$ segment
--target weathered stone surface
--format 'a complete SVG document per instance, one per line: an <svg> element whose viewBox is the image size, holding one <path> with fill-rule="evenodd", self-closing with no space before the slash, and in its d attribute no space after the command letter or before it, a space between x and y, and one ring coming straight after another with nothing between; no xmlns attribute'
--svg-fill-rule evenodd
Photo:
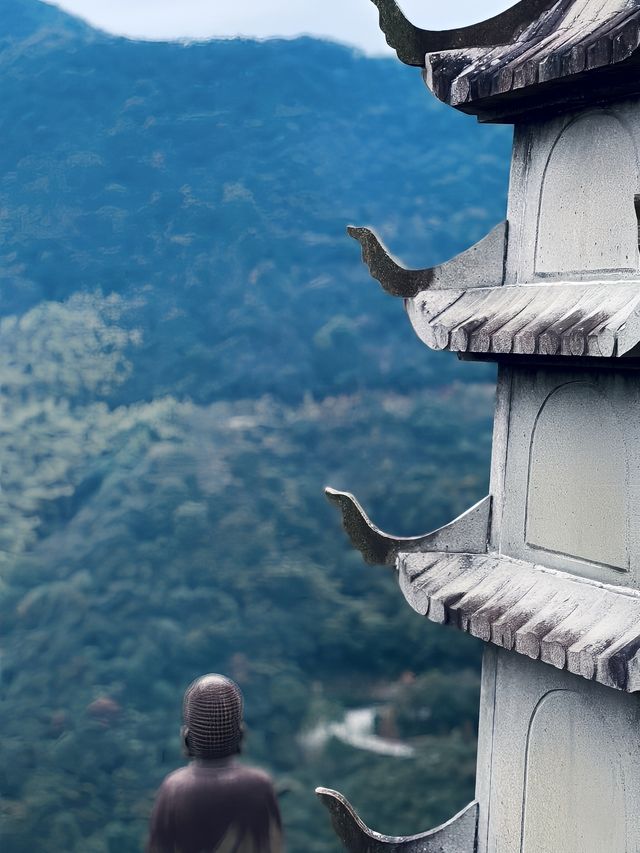
<svg viewBox="0 0 640 853"><path fill-rule="evenodd" d="M566 125L558 135L547 158L540 196L534 272L539 275L547 275L621 270L632 271L638 269L638 223L634 203L634 189L639 181L638 158L632 132L622 119L609 113L597 112L580 116Z"/></svg>
<svg viewBox="0 0 640 853"><path fill-rule="evenodd" d="M635 803L640 795L640 731L637 721L640 710L640 695L617 691L489 645L484 660L476 795L480 803L477 853L622 853L638 850L640 843L640 821Z"/></svg>
<svg viewBox="0 0 640 853"><path fill-rule="evenodd" d="M478 810L478 804L473 802L448 822L433 830L418 835L403 837L386 836L369 829L358 816L349 802L340 793L324 788L317 788L316 793L330 812L333 825L336 833L349 853L475 853Z"/></svg>
<svg viewBox="0 0 640 853"><path fill-rule="evenodd" d="M380 27L386 38L387 42L396 52L399 58L406 64L423 67L425 54L460 49L471 49L481 47L492 47L498 44L505 44L513 40L543 12L556 4L557 0L521 0L505 11L487 20L470 26L444 31L435 31L418 28L408 21L395 0L372 0L379 10Z"/></svg>
<svg viewBox="0 0 640 853"><path fill-rule="evenodd" d="M473 853L622 853L640 848L640 580L640 224L640 0L563 0L522 3L485 24L439 35L412 27L393 0L373 0L379 8L382 28L403 61L424 66L425 81L442 100L488 121L514 121L515 131L506 226L448 263L421 271L402 268L368 229L351 229L371 273L391 295L402 296L415 331L429 347L499 362L489 497L445 528L423 537L396 539L375 528L352 496L334 492L348 535L367 561L397 565L400 587L412 608L435 623L451 625L485 642L477 768L477 831ZM458 850L447 835L439 846L402 847L414 839L386 838L368 830L340 796L324 792L340 838L352 852Z"/></svg>
<svg viewBox="0 0 640 853"><path fill-rule="evenodd" d="M543 403L535 419L526 474L528 481L525 539L528 545L534 548L568 555L628 572L630 558L627 541L627 485L629 477L629 461L621 426L613 400L585 376L584 381L572 382L556 387Z"/></svg>
<svg viewBox="0 0 640 853"><path fill-rule="evenodd" d="M423 536L411 537L394 537L382 531L372 523L355 497L349 493L327 488L325 492L328 499L340 509L344 528L354 548L358 549L367 563L375 565L394 565L399 551L409 552L418 551L473 552L480 553L486 551L491 509L491 498L486 497L449 524Z"/></svg>
<svg viewBox="0 0 640 853"><path fill-rule="evenodd" d="M633 69L626 66L636 61L640 41L640 10L635 0L557 0L553 2L524 0L486 22L441 33L417 28L406 19L394 0L373 0L380 10L380 25L389 43L403 62L424 68L425 82L437 97L457 108L490 120L509 120L527 110L570 103L583 105L609 97L636 92Z"/></svg>
<svg viewBox="0 0 640 853"><path fill-rule="evenodd" d="M447 290L445 300L440 290L425 290L407 302L407 313L419 338L433 349L501 355L512 353L523 355L612 357L625 355L640 342L640 279L636 281L560 282L549 284L514 285L464 290Z"/></svg>
<svg viewBox="0 0 640 853"><path fill-rule="evenodd" d="M494 447L495 476L492 486L495 491L491 541L494 549L510 557L611 584L640 588L640 530L635 520L640 516L640 493L636 473L640 468L640 378L636 372L589 368L553 369L522 367L505 369L504 381L508 381L508 407L502 426L506 438L505 445Z"/></svg>
<svg viewBox="0 0 640 853"><path fill-rule="evenodd" d="M489 234L476 244L447 262L434 267L416 270L404 268L392 257L372 230L362 227L348 227L348 233L362 246L362 258L373 278L379 281L385 291L392 295L406 298L415 297L420 291L430 288L441 290L467 289L503 284L508 230L507 221L496 226Z"/></svg>
<svg viewBox="0 0 640 853"><path fill-rule="evenodd" d="M507 284L604 279L619 280L639 278L636 196L640 191L640 174L638 152L640 145L640 115L637 98L615 103L605 109L571 112L517 125L515 129L508 207L509 233L505 279Z"/></svg>

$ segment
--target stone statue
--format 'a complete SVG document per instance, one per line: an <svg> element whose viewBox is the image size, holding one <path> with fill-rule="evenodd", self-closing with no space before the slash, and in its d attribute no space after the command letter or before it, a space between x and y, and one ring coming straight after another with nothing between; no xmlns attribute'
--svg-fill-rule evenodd
<svg viewBox="0 0 640 853"><path fill-rule="evenodd" d="M237 763L243 736L243 699L239 687L231 680L219 674L209 674L196 679L189 687L184 695L182 737L189 764L167 776L159 789L151 819L147 853L274 853L282 853L281 819L272 781L265 772Z"/></svg>

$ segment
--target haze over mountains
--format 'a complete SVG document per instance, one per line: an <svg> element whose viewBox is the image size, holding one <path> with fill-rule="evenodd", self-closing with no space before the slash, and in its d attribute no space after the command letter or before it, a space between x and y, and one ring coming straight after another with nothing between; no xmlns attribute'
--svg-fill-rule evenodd
<svg viewBox="0 0 640 853"><path fill-rule="evenodd" d="M180 692L193 676L207 670L227 671L242 683L249 711L248 755L270 767L289 794L283 801L290 853L323 853L336 847L311 792L314 783L342 786L381 831L419 831L463 804L473 771L476 675L477 650L463 638L435 633L403 605L392 578L352 556L320 491L324 483L355 489L378 521L397 532L418 533L452 518L486 491L492 372L427 350L414 339L398 302L382 293L359 262L359 247L343 234L346 223L373 224L398 256L417 266L442 261L480 237L503 217L510 133L501 128L482 128L431 101L416 74L391 60L366 58L344 48L312 40L181 44L141 43L106 36L36 0L2 0L0 43L0 373L2 497L0 508L3 739L0 743L0 838L7 853L138 851L154 787L179 760L177 732ZM367 755L334 743L311 756L297 739L301 732L358 704L382 703L390 731L415 743L419 758L403 761Z"/></svg>

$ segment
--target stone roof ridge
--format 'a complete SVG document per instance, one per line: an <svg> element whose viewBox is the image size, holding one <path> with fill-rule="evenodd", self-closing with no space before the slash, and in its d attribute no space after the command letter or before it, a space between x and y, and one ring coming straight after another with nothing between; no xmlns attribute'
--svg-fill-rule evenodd
<svg viewBox="0 0 640 853"><path fill-rule="evenodd" d="M512 121L519 115L537 108L565 108L637 92L637 72L627 66L637 63L640 46L640 0L555 0L551 2L524 0L488 21L460 29L438 33L420 29L409 23L394 0L372 0L379 8L381 25L387 39L403 62L422 67L426 84L438 98L456 108L489 121ZM591 78L588 86L584 84L584 76Z"/></svg>
<svg viewBox="0 0 640 853"><path fill-rule="evenodd" d="M543 13L557 4L558 0L521 0L506 10L482 22L468 26L449 30L427 30L416 26L407 19L396 0L371 0L378 7L380 28L384 34L387 42L396 52L400 60L406 64L424 68L425 54L458 49L472 49L478 47L490 47L511 42L526 28Z"/></svg>

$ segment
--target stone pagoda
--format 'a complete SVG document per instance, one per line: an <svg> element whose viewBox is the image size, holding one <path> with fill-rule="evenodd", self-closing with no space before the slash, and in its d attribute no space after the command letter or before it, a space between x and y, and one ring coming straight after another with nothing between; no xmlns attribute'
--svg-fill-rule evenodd
<svg viewBox="0 0 640 853"><path fill-rule="evenodd" d="M461 255L433 269L409 270L399 264L368 228L349 228L373 277L393 296L402 297L413 329L428 347L499 364L489 495L446 527L416 538L395 538L375 528L353 496L328 489L329 498L341 509L346 533L368 563L393 566L409 606L434 622L467 632L485 642L475 800L449 823L418 836L391 838L368 829L340 794L319 788L344 846L355 853L623 853L640 850L640 170L640 0L524 0L488 21L454 31L430 32L411 25L393 0L375 0L386 39L403 62L420 67L427 86L440 100L483 121L515 125L507 219Z"/></svg>

